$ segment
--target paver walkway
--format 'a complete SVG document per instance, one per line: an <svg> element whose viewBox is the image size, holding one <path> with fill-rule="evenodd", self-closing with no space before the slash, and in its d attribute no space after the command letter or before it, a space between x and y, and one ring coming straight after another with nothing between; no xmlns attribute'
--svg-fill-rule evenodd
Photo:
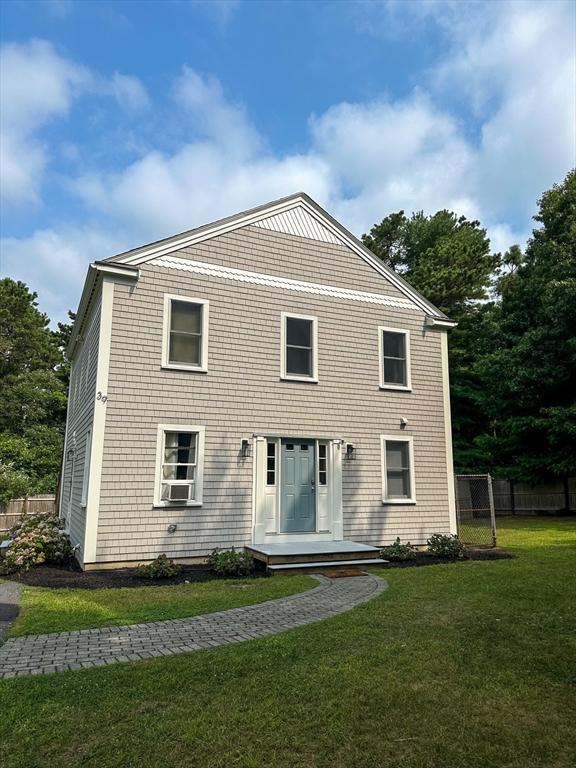
<svg viewBox="0 0 576 768"><path fill-rule="evenodd" d="M194 617L118 627L113 627L28 636L10 639L0 647L0 678L23 676L86 668L169 655L225 645L274 634L315 622L347 611L373 598L388 587L385 581L371 575L333 579L316 576L321 584L312 590L268 602Z"/></svg>
<svg viewBox="0 0 576 768"><path fill-rule="evenodd" d="M10 625L18 615L21 596L21 585L15 582L7 581L2 581L0 584L0 644L4 635L7 631Z"/></svg>

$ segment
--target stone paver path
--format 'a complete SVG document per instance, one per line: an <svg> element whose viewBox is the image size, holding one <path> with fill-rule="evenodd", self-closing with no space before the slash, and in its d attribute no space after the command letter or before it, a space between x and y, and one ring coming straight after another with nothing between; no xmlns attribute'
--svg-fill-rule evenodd
<svg viewBox="0 0 576 768"><path fill-rule="evenodd" d="M0 648L0 678L5 678L87 668L122 662L133 661L220 646L275 634L297 627L316 622L347 611L373 598L388 587L385 581L371 575L331 579L316 575L320 586L306 592L268 602L194 617L118 627L112 627L38 635L25 636L8 640Z"/></svg>
<svg viewBox="0 0 576 768"><path fill-rule="evenodd" d="M0 644L10 625L18 615L21 596L21 585L15 582L7 581L2 581L0 584Z"/></svg>

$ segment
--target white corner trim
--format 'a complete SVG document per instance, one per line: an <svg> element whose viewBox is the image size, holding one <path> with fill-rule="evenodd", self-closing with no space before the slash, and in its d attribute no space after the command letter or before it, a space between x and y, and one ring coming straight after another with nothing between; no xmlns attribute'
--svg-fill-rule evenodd
<svg viewBox="0 0 576 768"><path fill-rule="evenodd" d="M209 318L209 301L204 299L194 298L182 295L168 294L164 294L163 321L162 348L162 368L203 373L207 373L208 369ZM201 321L202 332L201 339L201 361L200 365L191 365L183 363L170 362L169 357L170 322L171 316L171 302L175 300L202 306Z"/></svg>
<svg viewBox="0 0 576 768"><path fill-rule="evenodd" d="M397 434L380 435L381 455L382 485L382 501L384 505L412 504L416 503L415 475L413 441L413 435ZM387 487L386 446L386 441L403 442L408 443L409 447L410 474L411 498L388 498Z"/></svg>
<svg viewBox="0 0 576 768"><path fill-rule="evenodd" d="M284 380L308 383L318 383L318 318L315 316L304 315L287 312L281 312L281 365L280 378ZM288 373L286 363L286 344L287 340L286 333L287 318L307 320L312 322L312 376L307 376Z"/></svg>
<svg viewBox="0 0 576 768"><path fill-rule="evenodd" d="M86 506L85 536L83 556L83 563L92 563L96 561L96 553L101 486L108 391L112 322L114 294L114 281L105 277L102 282L101 313L98 352L96 383L95 391L93 395L95 399L92 429L92 442Z"/></svg>
<svg viewBox="0 0 576 768"><path fill-rule="evenodd" d="M202 506L203 492L204 460L205 426L164 423L157 426L157 437L154 493L153 508L177 509ZM166 431L179 432L193 432L198 434L195 487L196 495L194 500L186 502L170 502L161 500L161 488L162 480L161 476L163 460L164 440L164 435Z"/></svg>
<svg viewBox="0 0 576 768"><path fill-rule="evenodd" d="M295 280L263 273L257 273L210 263L200 262L175 256L163 256L148 262L153 266L158 266L245 283L260 285L308 294L327 296L333 298L394 307L419 312L419 308L410 300L403 298L348 289L340 287Z"/></svg>
<svg viewBox="0 0 576 768"><path fill-rule="evenodd" d="M453 459L451 412L449 370L448 343L447 330L441 333L441 351L442 373L443 399L445 434L446 456L448 491L448 507L450 527L450 532L456 535L458 531L456 511L455 484Z"/></svg>
<svg viewBox="0 0 576 768"><path fill-rule="evenodd" d="M411 373L410 330L385 326L378 326L379 371L379 385L380 389L388 389L404 391L412 391ZM388 332L403 334L405 338L406 368L406 385L387 383L384 379L384 356L383 333Z"/></svg>

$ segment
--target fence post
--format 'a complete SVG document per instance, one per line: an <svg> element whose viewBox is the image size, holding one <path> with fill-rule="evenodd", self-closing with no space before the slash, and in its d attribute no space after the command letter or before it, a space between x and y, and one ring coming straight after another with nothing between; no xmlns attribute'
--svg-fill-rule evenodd
<svg viewBox="0 0 576 768"><path fill-rule="evenodd" d="M494 503L492 482L492 478L490 474L488 474L487 477L490 508L491 520L492 542L492 546L496 548L496 531L495 510Z"/></svg>
<svg viewBox="0 0 576 768"><path fill-rule="evenodd" d="M516 512L515 507L514 482L513 480L509 480L510 501L511 509L511 513L514 517Z"/></svg>

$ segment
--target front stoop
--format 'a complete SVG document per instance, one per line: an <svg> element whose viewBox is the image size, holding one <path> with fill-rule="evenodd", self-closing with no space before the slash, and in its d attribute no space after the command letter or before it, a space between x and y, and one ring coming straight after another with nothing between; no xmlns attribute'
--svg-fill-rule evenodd
<svg viewBox="0 0 576 768"><path fill-rule="evenodd" d="M362 575L366 567L377 567L388 562L379 557L379 548L353 541L315 542L303 542L295 541L287 543L252 545L246 547L247 551L257 560L264 564L268 573L329 573L333 575Z"/></svg>

